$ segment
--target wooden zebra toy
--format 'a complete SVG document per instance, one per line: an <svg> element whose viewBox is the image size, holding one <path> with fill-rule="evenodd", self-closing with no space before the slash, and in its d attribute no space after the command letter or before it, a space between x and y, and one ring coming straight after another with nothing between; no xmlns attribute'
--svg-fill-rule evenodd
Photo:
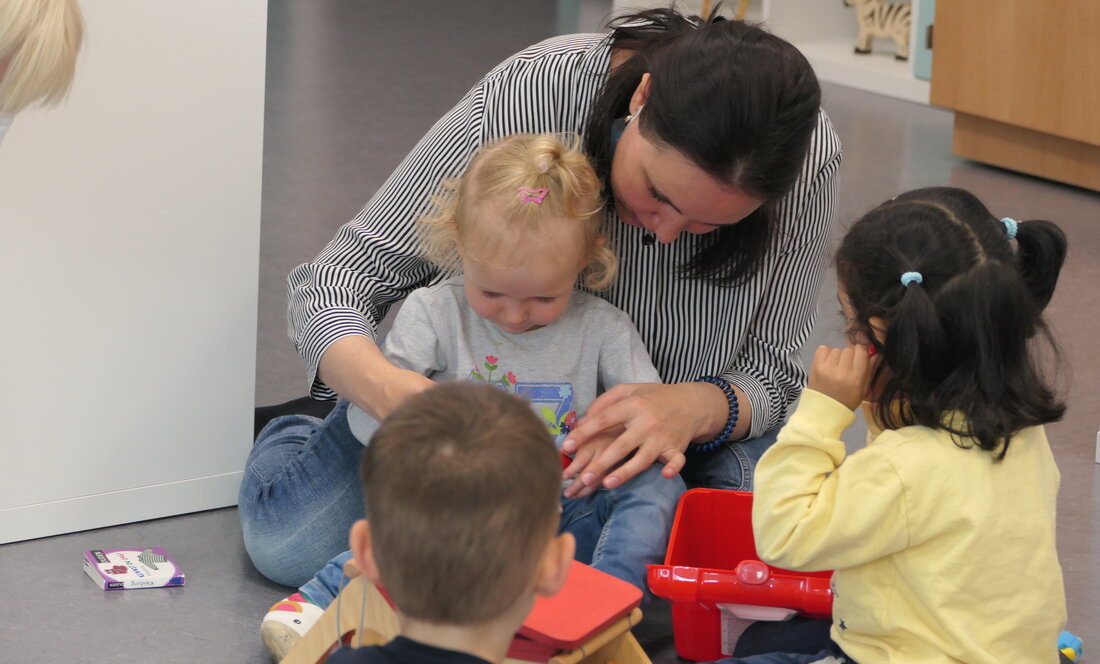
<svg viewBox="0 0 1100 664"><path fill-rule="evenodd" d="M907 60L909 53L909 42L911 19L911 5L907 2L887 2L883 0L844 0L845 6L855 6L859 28L855 53L866 54L871 52L872 38L877 37L893 38L897 49L895 57L899 60Z"/></svg>

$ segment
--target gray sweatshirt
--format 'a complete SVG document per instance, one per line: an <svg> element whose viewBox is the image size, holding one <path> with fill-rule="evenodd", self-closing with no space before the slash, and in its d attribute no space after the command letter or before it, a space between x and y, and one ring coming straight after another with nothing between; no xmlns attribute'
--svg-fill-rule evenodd
<svg viewBox="0 0 1100 664"><path fill-rule="evenodd" d="M517 334L504 333L494 323L478 316L466 301L461 275L410 293L379 348L394 365L417 372L437 381L464 380L488 382L528 399L560 443L597 395L619 383L662 382L633 323L624 312L591 294L575 291L568 307L558 320L541 328ZM367 443L379 424L375 419L353 404L347 409L350 429L361 442Z"/></svg>

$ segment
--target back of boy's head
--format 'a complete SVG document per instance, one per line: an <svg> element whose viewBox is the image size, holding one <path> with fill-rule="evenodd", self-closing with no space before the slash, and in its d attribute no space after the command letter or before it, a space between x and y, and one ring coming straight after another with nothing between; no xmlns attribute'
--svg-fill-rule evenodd
<svg viewBox="0 0 1100 664"><path fill-rule="evenodd" d="M83 19L75 0L3 0L0 4L0 114L14 114L37 103L55 103L61 100L70 88L75 70L77 56L83 40Z"/></svg>
<svg viewBox="0 0 1100 664"><path fill-rule="evenodd" d="M1023 428L1059 419L1065 411L1032 354L1034 338L1041 336L1054 346L1041 314L1051 297L1066 254L1066 237L1053 222L1038 220L1019 222L997 219L975 196L961 189L938 187L912 191L882 203L854 224L843 240L836 259L839 285L844 289L857 319L849 333L868 340L876 338L869 321L877 316L887 322L880 371L883 380L876 415L889 428L912 424L940 427L947 412L960 411L967 424L948 428L1003 457L1012 434ZM1013 251L1011 237L1014 233L1018 250ZM902 401L906 408L891 407Z"/></svg>
<svg viewBox="0 0 1100 664"><path fill-rule="evenodd" d="M502 268L515 268L527 261L526 251L531 247L550 258L578 261L577 269L583 272L585 285L596 290L610 284L617 268L617 258L602 239L603 216L600 180L581 151L576 137L545 134L515 134L485 145L476 153L463 177L444 183L444 194L435 200L437 210L419 221L426 256L447 272L458 272L460 267L455 246L461 242L465 256Z"/></svg>
<svg viewBox="0 0 1100 664"><path fill-rule="evenodd" d="M446 383L409 398L384 421L364 452L361 470L369 516L373 553L383 585L403 614L419 621L458 625L482 623L505 612L533 586L537 566L559 523L561 481L559 456L545 426L524 401L495 387L465 383Z"/></svg>

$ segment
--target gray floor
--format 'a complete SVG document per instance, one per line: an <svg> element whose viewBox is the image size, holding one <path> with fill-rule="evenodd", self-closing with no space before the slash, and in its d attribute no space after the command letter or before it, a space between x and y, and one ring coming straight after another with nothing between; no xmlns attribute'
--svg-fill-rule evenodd
<svg viewBox="0 0 1100 664"><path fill-rule="evenodd" d="M285 336L284 277L295 264L309 259L364 202L422 133L483 73L509 53L552 34L559 18L554 3L537 0L469 0L465 2L315 2L271 0L257 390L257 404L266 405L302 395L305 389L301 363ZM255 630L266 608L285 590L263 579L251 567L242 549L236 511L229 509L0 546L0 585L6 592L0 607L0 662L118 662L147 659L165 662L267 662ZM1100 363L1095 352L1096 286L1100 278L1100 198L1098 194L967 162L950 155L951 115L943 111L826 84L824 102L845 144L837 234L863 210L904 189L946 183L971 189L999 215L1056 220L1070 235L1071 254L1049 313L1066 358L1067 417L1047 429L1063 475L1059 511L1059 544L1069 601L1069 628L1100 649L1100 467L1092 462L1100 414ZM165 546L189 574L186 588L104 593L84 578L77 561L81 551L95 547ZM666 609L651 610L639 633L655 662L675 662ZM822 296L820 323L807 348L840 339L831 279ZM584 3L583 27L596 26L591 17L600 0ZM996 620L996 607L991 607L982 620ZM857 445L861 432L851 431L850 442Z"/></svg>

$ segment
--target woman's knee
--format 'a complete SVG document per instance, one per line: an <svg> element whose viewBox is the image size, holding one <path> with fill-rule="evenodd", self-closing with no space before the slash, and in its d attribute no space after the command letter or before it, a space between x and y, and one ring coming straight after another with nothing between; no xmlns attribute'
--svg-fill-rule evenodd
<svg viewBox="0 0 1100 664"><path fill-rule="evenodd" d="M306 556L300 551L295 551L286 546L280 546L270 542L250 542L246 538L245 548L253 565L259 573L272 582L289 587L298 587L304 584L319 570L323 567L324 562L317 562L316 557Z"/></svg>
<svg viewBox="0 0 1100 664"><path fill-rule="evenodd" d="M322 513L301 519L289 519L287 524L269 524L277 527L257 527L242 521L242 532L245 549L254 566L263 576L276 583L296 587L300 586L310 579L334 557L347 549L351 518L329 517Z"/></svg>
<svg viewBox="0 0 1100 664"><path fill-rule="evenodd" d="M346 425L346 406L336 409L324 423L306 417L296 425L270 428L269 433L280 438L261 436L246 466L239 494L239 512L246 551L261 574L275 582L286 585L301 585L335 555L347 548L348 529L353 522L365 515L364 497L358 474L358 462L363 447L350 433Z"/></svg>

